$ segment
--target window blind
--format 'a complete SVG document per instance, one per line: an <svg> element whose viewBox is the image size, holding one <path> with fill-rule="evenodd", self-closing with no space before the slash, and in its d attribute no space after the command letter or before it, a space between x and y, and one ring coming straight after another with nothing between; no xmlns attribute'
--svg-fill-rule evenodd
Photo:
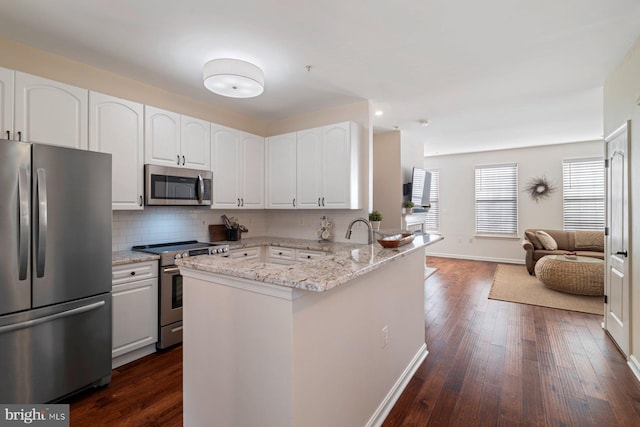
<svg viewBox="0 0 640 427"><path fill-rule="evenodd" d="M439 223L439 171L438 170L428 170L431 174L430 197L430 204L431 206L426 216L425 221L425 226L426 230L433 231L438 231L440 227Z"/></svg>
<svg viewBox="0 0 640 427"><path fill-rule="evenodd" d="M604 162L603 158L593 158L589 159L571 159L563 161L563 222L565 230L604 229L605 225L605 187Z"/></svg>
<svg viewBox="0 0 640 427"><path fill-rule="evenodd" d="M475 182L476 234L517 234L518 215L517 164L503 164L499 165L492 165L476 166L475 171Z"/></svg>

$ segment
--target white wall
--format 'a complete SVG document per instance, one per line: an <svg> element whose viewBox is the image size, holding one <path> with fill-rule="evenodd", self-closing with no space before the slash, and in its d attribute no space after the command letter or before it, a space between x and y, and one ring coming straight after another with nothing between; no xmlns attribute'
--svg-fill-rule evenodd
<svg viewBox="0 0 640 427"><path fill-rule="evenodd" d="M640 107L637 103L640 99L640 37L605 82L604 91L604 136L608 135L625 123L626 120L631 120L630 163L629 173L631 182L630 187L631 203L630 223L631 245L629 249L631 298L631 326L630 355L637 365L640 355L640 316L633 315L640 312L640 275L633 272L640 272L640 256L633 254L640 254L640 227L635 220L633 212L640 212L640 198L635 196L640 185L640 150L638 150L638 128L640 124ZM640 370L640 365L635 367Z"/></svg>
<svg viewBox="0 0 640 427"><path fill-rule="evenodd" d="M597 157L603 157L603 141L590 141L546 146L442 156L426 157L424 163L426 168L440 170L440 232L445 237L443 241L428 247L427 254L461 258L519 263L524 263L524 252L521 246L520 238L488 238L475 236L475 166L491 164L518 163L518 212L519 218L518 235L522 236L525 228L539 228L562 229L562 159ZM522 191L530 179L545 176L556 188L549 198L536 202L532 200Z"/></svg>

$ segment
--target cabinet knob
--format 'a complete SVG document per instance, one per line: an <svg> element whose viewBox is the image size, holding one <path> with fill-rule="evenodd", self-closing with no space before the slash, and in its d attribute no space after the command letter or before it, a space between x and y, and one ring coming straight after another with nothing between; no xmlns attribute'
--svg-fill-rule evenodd
<svg viewBox="0 0 640 427"><path fill-rule="evenodd" d="M248 253L244 253L244 256L248 256Z"/></svg>
<svg viewBox="0 0 640 427"><path fill-rule="evenodd" d="M311 255L307 255L307 259L310 259L311 257Z"/></svg>
<svg viewBox="0 0 640 427"><path fill-rule="evenodd" d="M135 271L131 271L130 274L132 276L133 276L137 273Z"/></svg>

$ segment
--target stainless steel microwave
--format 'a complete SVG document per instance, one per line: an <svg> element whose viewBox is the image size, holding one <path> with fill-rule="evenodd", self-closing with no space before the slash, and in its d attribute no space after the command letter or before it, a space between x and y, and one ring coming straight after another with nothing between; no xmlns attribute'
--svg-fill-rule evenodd
<svg viewBox="0 0 640 427"><path fill-rule="evenodd" d="M147 164L144 168L145 174L145 205L200 205L202 206L211 205L212 199L212 172L208 171L152 165Z"/></svg>

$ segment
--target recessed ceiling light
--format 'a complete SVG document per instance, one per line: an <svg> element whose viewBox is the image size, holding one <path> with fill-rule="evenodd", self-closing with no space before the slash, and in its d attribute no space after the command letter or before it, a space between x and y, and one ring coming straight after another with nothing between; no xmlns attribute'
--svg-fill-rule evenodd
<svg viewBox="0 0 640 427"><path fill-rule="evenodd" d="M417 122L421 125L419 126L425 127L429 126L429 121L427 120L422 119Z"/></svg>
<svg viewBox="0 0 640 427"><path fill-rule="evenodd" d="M383 115L385 113L381 110L378 110L374 112L375 116L379 116L378 117Z"/></svg>

